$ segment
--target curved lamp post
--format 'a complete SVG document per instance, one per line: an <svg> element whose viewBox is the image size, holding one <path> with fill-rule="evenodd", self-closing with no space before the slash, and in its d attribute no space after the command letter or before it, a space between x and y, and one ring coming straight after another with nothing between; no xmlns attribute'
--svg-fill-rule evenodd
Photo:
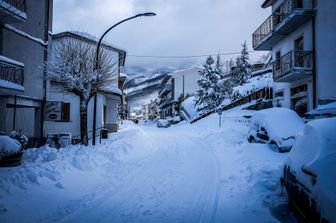
<svg viewBox="0 0 336 223"><path fill-rule="evenodd" d="M146 13L141 13L131 17L125 19L115 24L105 31L103 35L100 38L98 42L96 50L95 65L95 69L98 69L99 67L99 53L101 45L103 39L106 35L109 32L114 28L119 25L129 20L130 20L134 19L138 17L149 16L155 16L156 14L152 12L148 12ZM93 127L93 133L92 144L95 145L96 137L96 121L97 103L97 92L94 97L94 102Z"/></svg>

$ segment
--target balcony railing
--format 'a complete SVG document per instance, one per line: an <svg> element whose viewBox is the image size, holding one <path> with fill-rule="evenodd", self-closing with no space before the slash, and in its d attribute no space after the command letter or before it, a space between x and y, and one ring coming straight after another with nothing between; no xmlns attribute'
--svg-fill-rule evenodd
<svg viewBox="0 0 336 223"><path fill-rule="evenodd" d="M310 51L291 51L275 61L273 65L273 76L275 80L277 80L291 73L296 72L303 72L307 71L312 70L312 52Z"/></svg>
<svg viewBox="0 0 336 223"><path fill-rule="evenodd" d="M23 85L24 79L24 67L9 63L5 61L1 61L0 59L0 79L3 80L11 82L19 85Z"/></svg>
<svg viewBox="0 0 336 223"><path fill-rule="evenodd" d="M281 4L279 8L272 13L266 20L253 34L253 48L255 48L268 36L275 31L276 31L280 24L287 18L296 10L312 10L315 8L316 4L316 0L286 0Z"/></svg>
<svg viewBox="0 0 336 223"><path fill-rule="evenodd" d="M18 9L23 12L26 12L26 0L0 0L1 1L6 3Z"/></svg>

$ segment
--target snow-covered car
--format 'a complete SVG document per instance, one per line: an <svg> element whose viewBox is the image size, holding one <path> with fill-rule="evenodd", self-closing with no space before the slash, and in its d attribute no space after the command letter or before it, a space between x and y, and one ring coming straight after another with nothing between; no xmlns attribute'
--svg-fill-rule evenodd
<svg viewBox="0 0 336 223"><path fill-rule="evenodd" d="M304 129L304 134L298 137L284 164L283 173L281 180L289 206L297 209L311 222L317 223L326 222L336 222L336 137L336 118L320 119L309 122Z"/></svg>
<svg viewBox="0 0 336 223"><path fill-rule="evenodd" d="M304 126L304 122L298 115L295 111L289 109L283 108L271 108L259 111L258 111L253 115L250 122L250 126L248 138L247 138L250 143L267 143L271 145L274 150L278 150L280 152L286 152L290 150L295 141L295 136L302 133Z"/></svg>
<svg viewBox="0 0 336 223"><path fill-rule="evenodd" d="M162 128L168 128L170 125L168 120L164 119L160 119L159 121L158 119L157 126L157 127Z"/></svg>
<svg viewBox="0 0 336 223"><path fill-rule="evenodd" d="M4 159L3 158L18 154L20 154L22 151L22 146L20 142L16 140L5 135L0 135L0 160Z"/></svg>
<svg viewBox="0 0 336 223"><path fill-rule="evenodd" d="M304 118L306 122L317 119L324 118L329 118L336 117L336 102L333 102L325 105L321 105L317 108L305 114Z"/></svg>

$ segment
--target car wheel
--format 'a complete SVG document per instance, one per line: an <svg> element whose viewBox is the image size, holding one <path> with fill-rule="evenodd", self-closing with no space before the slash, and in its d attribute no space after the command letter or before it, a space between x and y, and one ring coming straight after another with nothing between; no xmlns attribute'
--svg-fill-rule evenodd
<svg viewBox="0 0 336 223"><path fill-rule="evenodd" d="M254 137L250 136L248 139L248 142L251 143L256 143L256 139L255 141Z"/></svg>

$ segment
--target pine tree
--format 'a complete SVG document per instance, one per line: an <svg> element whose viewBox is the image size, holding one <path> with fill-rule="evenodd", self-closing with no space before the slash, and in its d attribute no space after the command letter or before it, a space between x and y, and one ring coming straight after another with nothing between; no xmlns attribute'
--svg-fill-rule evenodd
<svg viewBox="0 0 336 223"><path fill-rule="evenodd" d="M250 69L251 65L249 63L249 54L246 42L243 42L245 43L241 46L243 47L241 53L242 54L238 57L236 59L235 65L231 71L230 74L232 81L233 87L237 86L242 85L250 78Z"/></svg>
<svg viewBox="0 0 336 223"><path fill-rule="evenodd" d="M226 89L223 82L225 75L222 69L222 65L219 53L216 58L216 62L211 56L207 58L206 62L203 66L203 69L199 72L202 77L199 81L198 79L199 90L196 93L195 107L196 107L198 112L205 113L210 111L218 107L222 103L226 96Z"/></svg>
<svg viewBox="0 0 336 223"><path fill-rule="evenodd" d="M216 88L218 87L214 84L218 82L218 77L215 73L216 68L214 66L215 61L214 60L212 56L210 56L206 59L206 63L203 65L203 69L199 71L199 74L203 77L197 81L199 88L196 92L195 106L198 112L203 113L205 113L215 108L216 108L216 99L217 101Z"/></svg>

